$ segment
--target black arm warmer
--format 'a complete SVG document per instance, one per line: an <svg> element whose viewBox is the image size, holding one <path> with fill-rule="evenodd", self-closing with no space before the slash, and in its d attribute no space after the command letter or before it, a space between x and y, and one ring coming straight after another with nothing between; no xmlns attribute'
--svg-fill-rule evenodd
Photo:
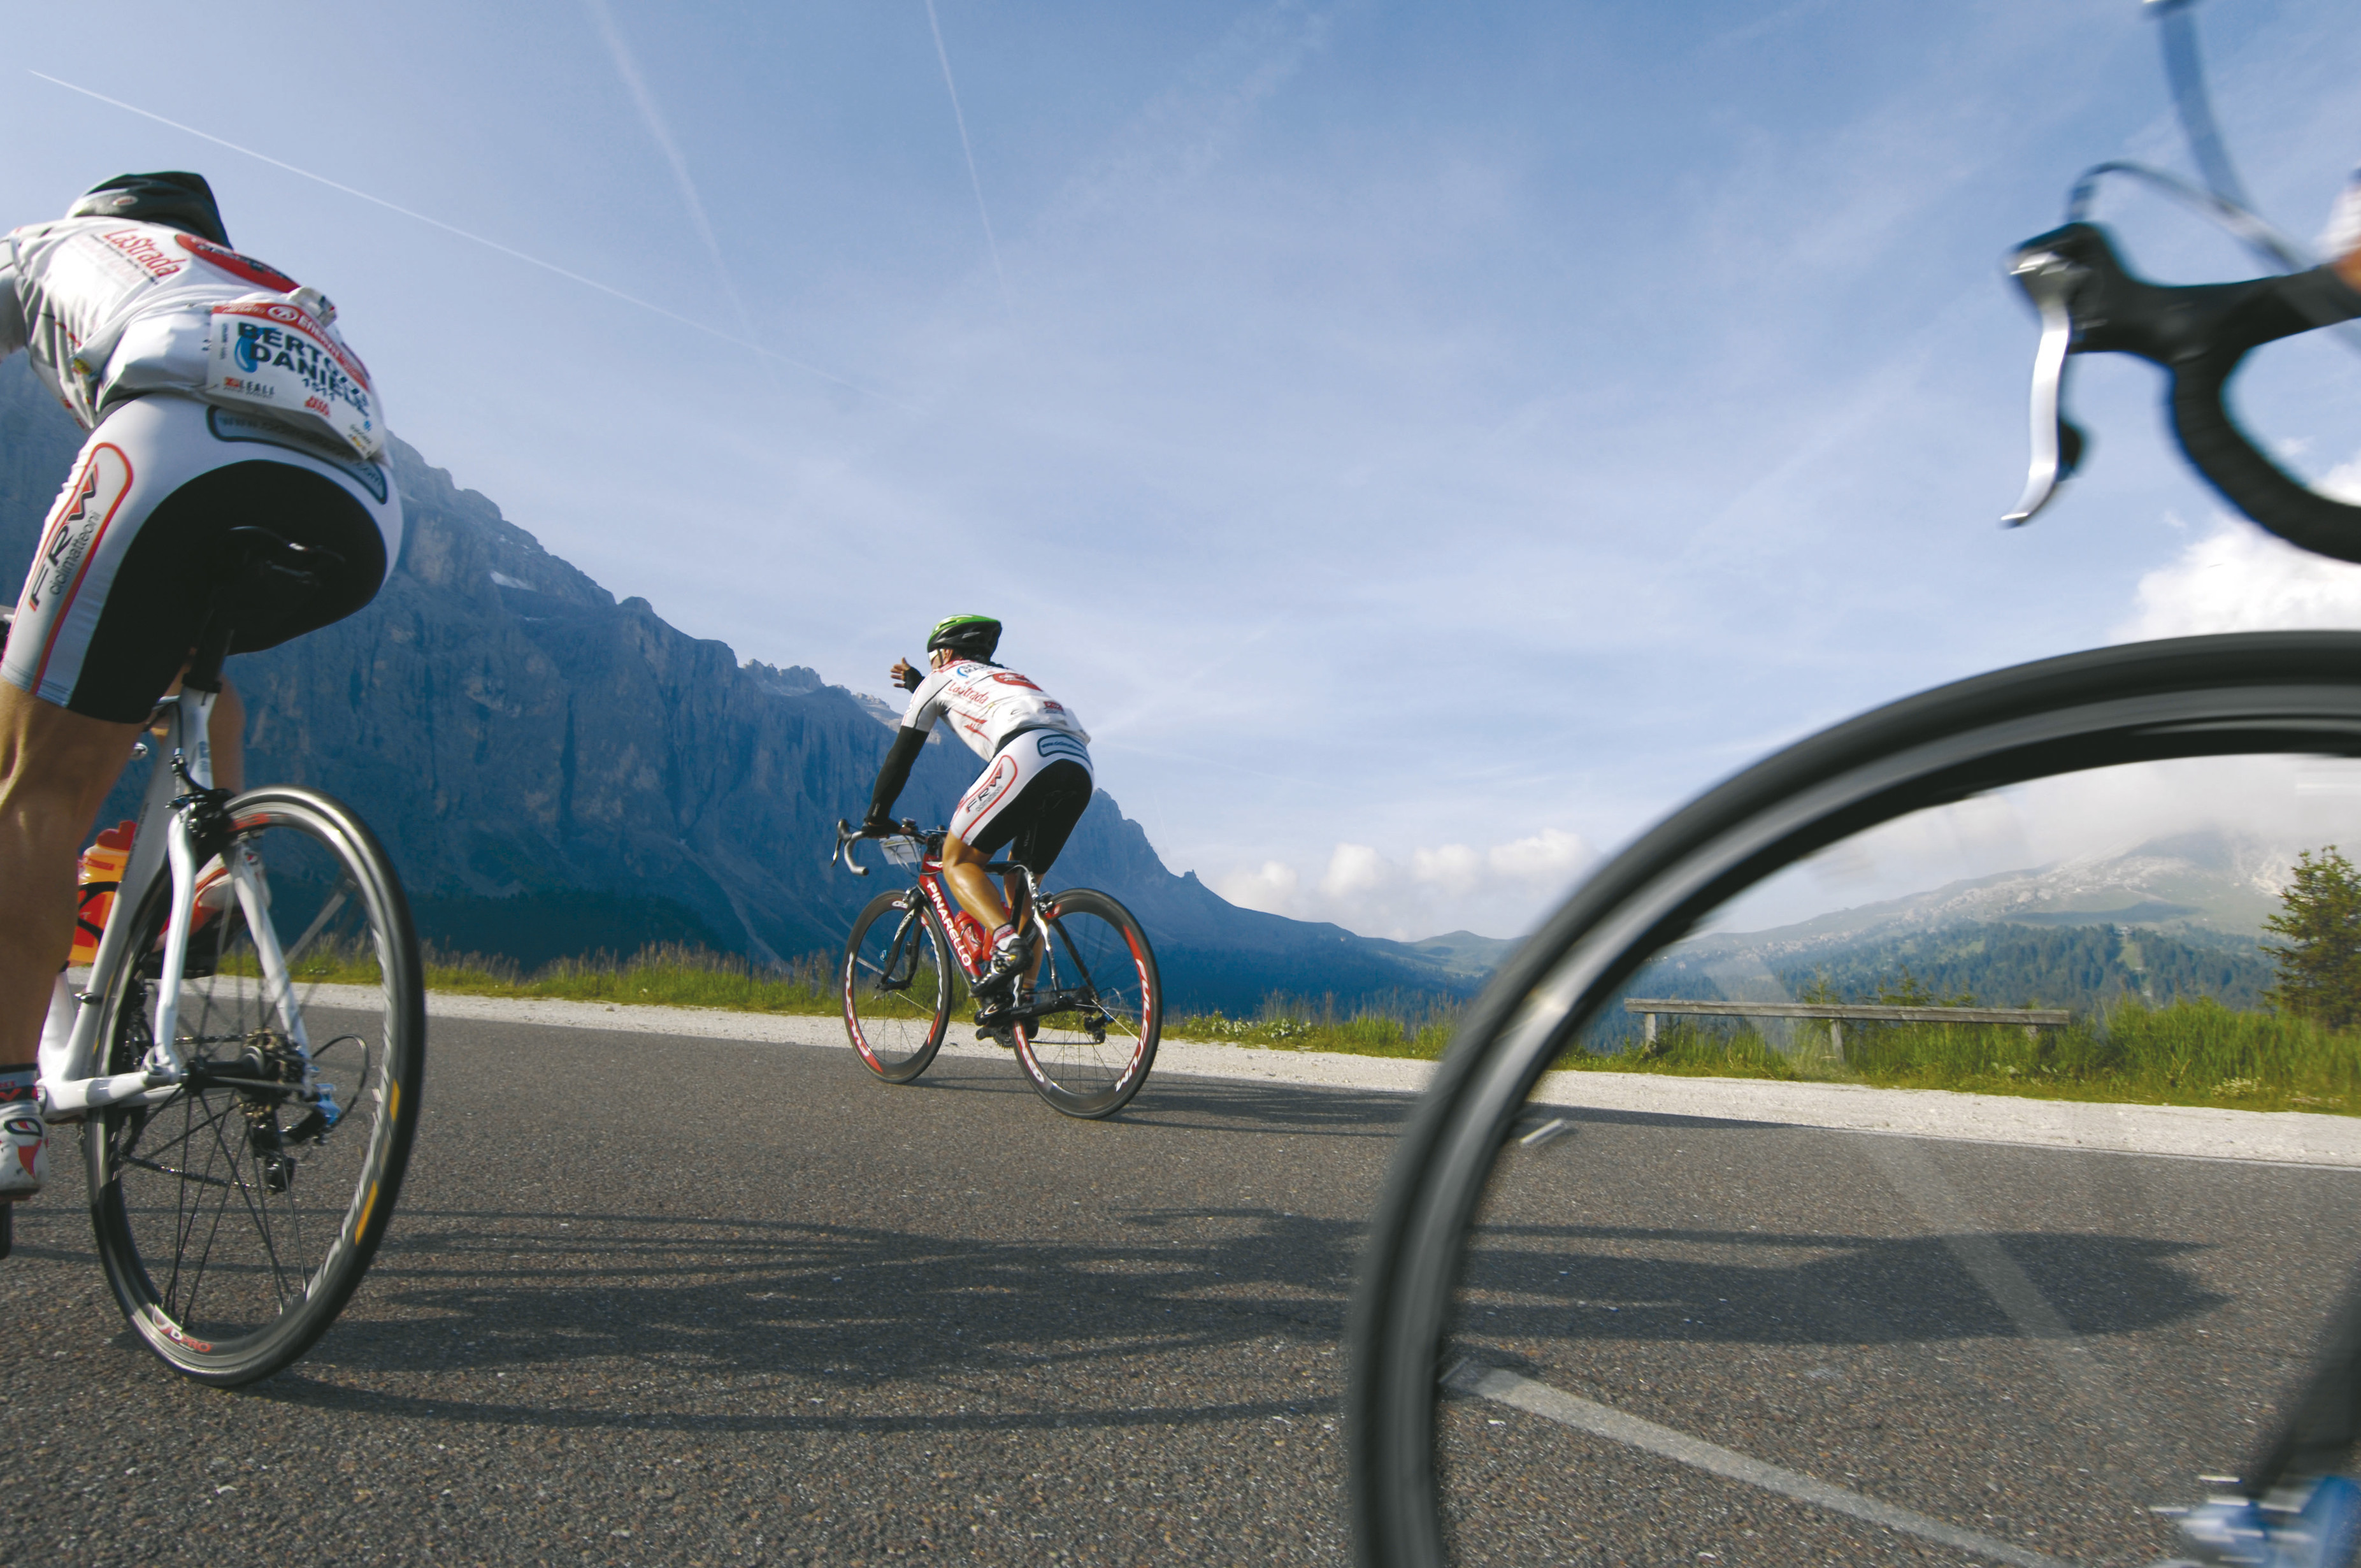
<svg viewBox="0 0 2361 1568"><path fill-rule="evenodd" d="M898 729L894 743L881 764L867 816L868 821L888 817L895 803L905 785L911 769L928 739L927 731L903 727Z"/></svg>

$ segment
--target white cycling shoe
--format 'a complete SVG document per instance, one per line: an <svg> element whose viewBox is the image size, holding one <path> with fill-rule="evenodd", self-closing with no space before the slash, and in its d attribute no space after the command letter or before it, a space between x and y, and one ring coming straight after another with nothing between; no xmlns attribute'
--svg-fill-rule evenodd
<svg viewBox="0 0 2361 1568"><path fill-rule="evenodd" d="M2284 1499L2277 1493L2261 1504L2244 1498L2217 1499L2194 1509L2180 1520L2183 1536L2202 1564L2260 1568L2348 1568L2361 1541L2361 1489L2341 1475L2318 1479L2307 1492Z"/></svg>
<svg viewBox="0 0 2361 1568"><path fill-rule="evenodd" d="M18 1201L37 1196L46 1180L46 1124L37 1101L22 1100L0 1103L0 1202Z"/></svg>

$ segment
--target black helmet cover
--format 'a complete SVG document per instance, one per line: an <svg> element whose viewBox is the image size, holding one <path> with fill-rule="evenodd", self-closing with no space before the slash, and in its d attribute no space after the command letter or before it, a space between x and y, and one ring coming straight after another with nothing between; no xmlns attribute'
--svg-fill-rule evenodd
<svg viewBox="0 0 2361 1568"><path fill-rule="evenodd" d="M230 246L213 192L203 176L185 170L119 175L93 187L71 205L67 217L99 216L160 224L202 236L225 247Z"/></svg>

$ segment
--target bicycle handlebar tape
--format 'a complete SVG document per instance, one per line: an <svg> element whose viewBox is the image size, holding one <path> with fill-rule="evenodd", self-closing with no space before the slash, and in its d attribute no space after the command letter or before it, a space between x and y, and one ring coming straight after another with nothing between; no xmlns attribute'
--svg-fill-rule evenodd
<svg viewBox="0 0 2361 1568"><path fill-rule="evenodd" d="M2228 380L2248 351L2281 338L2361 316L2361 296L2326 268L2224 284L2163 287L2137 278L2118 259L2105 233L2095 225L2075 222L2027 242L2019 253L2048 249L2081 271L2070 298L2074 353L2125 352L2156 363L2171 378L2168 400L2175 433L2192 466L2233 505L2267 530L2302 548L2339 560L2361 563L2361 508L2322 496L2278 467L2232 420L2224 401Z"/></svg>
<svg viewBox="0 0 2361 1568"><path fill-rule="evenodd" d="M2176 435L2191 461L2228 501L2264 528L2304 550L2339 560L2361 564L2361 507L2332 499L2284 472L2249 440L2230 415L2225 400L2228 379L2251 348L2295 333L2361 316L2361 296L2324 267L2268 280L2269 286L2226 317L2218 342L2198 356L2172 367L2171 411Z"/></svg>

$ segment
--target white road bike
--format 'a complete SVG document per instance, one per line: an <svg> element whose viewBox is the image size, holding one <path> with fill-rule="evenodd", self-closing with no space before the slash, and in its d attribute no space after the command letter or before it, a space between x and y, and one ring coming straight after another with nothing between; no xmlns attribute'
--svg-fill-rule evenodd
<svg viewBox="0 0 2361 1568"><path fill-rule="evenodd" d="M347 807L316 790L270 785L234 795L213 787L207 731L234 616L277 609L313 589L317 554L257 529L233 532L242 560L215 596L205 636L180 693L158 709L155 757L127 864L77 1000L67 1076L42 1083L56 1171L64 1124L81 1120L91 1212L101 1264L128 1324L157 1356L197 1381L234 1387L272 1375L308 1351L351 1298L388 1230L417 1128L425 1053L425 1018L418 944L397 873L370 829ZM7 1243L11 1205L0 1205L0 1255Z"/></svg>

